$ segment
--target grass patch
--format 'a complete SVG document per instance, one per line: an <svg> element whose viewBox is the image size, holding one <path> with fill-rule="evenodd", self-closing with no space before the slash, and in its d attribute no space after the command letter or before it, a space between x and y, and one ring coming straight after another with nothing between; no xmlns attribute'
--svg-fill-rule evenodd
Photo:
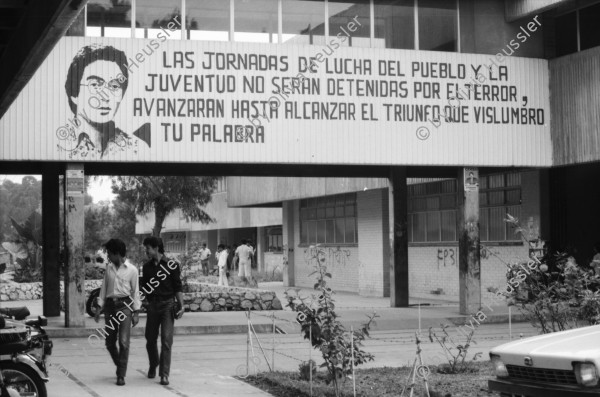
<svg viewBox="0 0 600 397"><path fill-rule="evenodd" d="M478 372L454 375L438 373L436 367L430 366L432 371L428 379L429 387L432 397L488 397L493 395L488 389L487 384L488 380L493 378L493 369L490 362L473 363ZM356 371L356 384L357 396L364 397L399 397L410 371L409 367L394 368L388 367L363 369ZM310 397L309 381L301 380L299 372L267 372L257 376L251 376L243 380L277 397ZM335 397L333 386L325 384L325 376L324 372L318 372L313 382L313 397ZM342 383L342 396L347 397L353 396L353 387L351 378ZM414 396L424 396L423 382L418 382Z"/></svg>

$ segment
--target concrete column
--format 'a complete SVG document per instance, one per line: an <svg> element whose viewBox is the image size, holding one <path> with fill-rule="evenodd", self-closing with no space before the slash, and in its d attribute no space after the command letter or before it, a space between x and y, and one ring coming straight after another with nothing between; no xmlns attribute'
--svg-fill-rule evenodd
<svg viewBox="0 0 600 397"><path fill-rule="evenodd" d="M66 164L65 187L65 203L64 207L65 217L65 226L67 259L65 275L65 327L84 327L85 286L84 243L84 164Z"/></svg>
<svg viewBox="0 0 600 397"><path fill-rule="evenodd" d="M389 235L390 257L390 307L408 307L409 303L409 277L408 254L407 213L407 188L406 167L391 167L389 179Z"/></svg>
<svg viewBox="0 0 600 397"><path fill-rule="evenodd" d="M43 217L42 221L43 247L43 314L48 317L53 316L60 316L60 277L59 273L60 235L60 223L59 208L60 204L59 173L59 166L55 163L49 163L44 166L42 177L42 211Z"/></svg>
<svg viewBox="0 0 600 397"><path fill-rule="evenodd" d="M283 245L283 285L287 287L291 287L295 286L295 271L294 258L295 236L294 229L295 231L294 218L294 208L293 201L284 201L282 205Z"/></svg>
<svg viewBox="0 0 600 397"><path fill-rule="evenodd" d="M257 251L256 256L257 254L257 263L258 271L266 271L265 267L264 254L266 246L265 235L265 227L257 227L257 248L256 246Z"/></svg>
<svg viewBox="0 0 600 397"><path fill-rule="evenodd" d="M208 230L207 235L207 246L210 250L212 254L210 258L209 259L209 272L213 267L217 262L215 254L217 249L218 244L218 231L216 230Z"/></svg>
<svg viewBox="0 0 600 397"><path fill-rule="evenodd" d="M480 252L479 215L479 199L478 168L463 168L458 171L458 202L457 224L459 247L459 302L461 314L472 314L481 309L481 275Z"/></svg>

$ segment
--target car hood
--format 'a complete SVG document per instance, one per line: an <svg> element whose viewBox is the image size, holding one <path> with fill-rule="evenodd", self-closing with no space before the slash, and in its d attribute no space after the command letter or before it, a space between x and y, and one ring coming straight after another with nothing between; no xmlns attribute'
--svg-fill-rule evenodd
<svg viewBox="0 0 600 397"><path fill-rule="evenodd" d="M504 363L523 366L525 357L530 357L533 361L533 367L542 368L571 370L573 361L596 363L596 367L600 369L600 325L587 327L536 336L507 343L490 350L490 354L499 355Z"/></svg>

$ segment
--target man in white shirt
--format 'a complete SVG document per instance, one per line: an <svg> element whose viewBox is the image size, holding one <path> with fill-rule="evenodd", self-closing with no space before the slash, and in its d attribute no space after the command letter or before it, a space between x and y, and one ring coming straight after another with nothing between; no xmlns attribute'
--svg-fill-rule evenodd
<svg viewBox="0 0 600 397"><path fill-rule="evenodd" d="M100 292L98 303L105 315L105 321L104 334L106 338L105 343L113 361L117 368L117 385L121 386L125 385L125 381L129 352L131 326L136 326L139 321L138 312L141 306L139 292L138 269L125 258L126 252L126 244L120 239L111 239L104 245L109 260ZM118 349L117 346L117 335L118 337Z"/></svg>
<svg viewBox="0 0 600 397"><path fill-rule="evenodd" d="M209 274L209 264L208 260L211 255L211 251L207 248L207 244L203 242L203 246L201 250L200 248L200 259L204 276L208 276Z"/></svg>
<svg viewBox="0 0 600 397"><path fill-rule="evenodd" d="M219 244L216 256L218 260L218 267L219 273L218 286L228 286L227 271L227 260L229 252L223 244Z"/></svg>
<svg viewBox="0 0 600 397"><path fill-rule="evenodd" d="M251 278L251 264L253 253L253 249L247 244L247 240L243 238L242 243L236 250L236 255L238 258L239 268L238 277L246 277Z"/></svg>

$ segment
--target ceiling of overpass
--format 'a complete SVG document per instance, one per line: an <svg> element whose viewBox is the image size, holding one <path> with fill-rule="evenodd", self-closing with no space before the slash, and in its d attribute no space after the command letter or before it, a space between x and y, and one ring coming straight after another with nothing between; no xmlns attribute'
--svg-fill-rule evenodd
<svg viewBox="0 0 600 397"><path fill-rule="evenodd" d="M0 0L0 119L5 112L58 41L64 34L86 4L88 0Z"/></svg>
<svg viewBox="0 0 600 397"><path fill-rule="evenodd" d="M16 29L20 24L25 14L26 7L29 0L0 0L0 59L2 58L7 46L14 35Z"/></svg>

